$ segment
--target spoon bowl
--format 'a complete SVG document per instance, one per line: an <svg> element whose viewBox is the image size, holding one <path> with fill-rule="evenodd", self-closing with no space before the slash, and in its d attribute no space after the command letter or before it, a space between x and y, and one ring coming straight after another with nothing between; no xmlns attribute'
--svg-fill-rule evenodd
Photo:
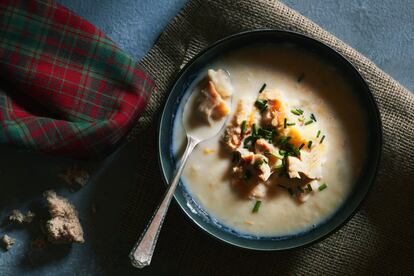
<svg viewBox="0 0 414 276"><path fill-rule="evenodd" d="M133 266L140 268L150 265L151 260L162 225L175 190L178 184L188 158L195 147L198 144L217 135L224 126L227 120L228 115L216 121L202 123L198 124L193 112L197 106L197 98L199 93L193 91L185 105L183 112L190 116L183 117L183 125L186 132L187 142L186 148L179 162L176 170L164 197L149 223L129 255ZM232 97L229 97L228 102L231 106L231 101Z"/></svg>

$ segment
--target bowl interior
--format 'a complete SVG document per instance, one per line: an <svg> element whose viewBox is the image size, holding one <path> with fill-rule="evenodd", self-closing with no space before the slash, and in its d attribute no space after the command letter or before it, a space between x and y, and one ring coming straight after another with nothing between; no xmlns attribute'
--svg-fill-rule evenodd
<svg viewBox="0 0 414 276"><path fill-rule="evenodd" d="M240 247L261 250L282 250L306 245L324 237L337 229L351 217L365 197L375 177L380 157L382 140L381 123L378 109L368 86L359 73L347 60L334 50L320 42L305 36L296 33L273 30L259 30L238 34L224 39L212 45L200 53L187 64L180 73L178 78L172 87L161 116L159 128L159 158L165 182L172 178L173 171L176 165L172 151L173 137L173 126L178 113L177 107L188 95L189 88L199 76L199 72L205 68L211 61L228 52L244 47L253 47L260 44L276 44L287 43L296 45L316 54L338 69L351 85L357 100L361 103L367 124L367 160L364 165L362 173L353 189L343 205L330 217L312 229L291 235L264 237L252 235L240 232L223 224L212 216L192 198L185 185L181 181L174 195L177 201L186 214L200 227L208 233L221 240Z"/></svg>

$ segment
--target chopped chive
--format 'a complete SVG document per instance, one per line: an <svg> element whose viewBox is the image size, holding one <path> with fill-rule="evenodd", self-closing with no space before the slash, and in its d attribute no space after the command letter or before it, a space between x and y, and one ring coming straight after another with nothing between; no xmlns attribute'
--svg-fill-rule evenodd
<svg viewBox="0 0 414 276"><path fill-rule="evenodd" d="M317 121L315 115L312 113L310 116L311 119L316 122Z"/></svg>
<svg viewBox="0 0 414 276"><path fill-rule="evenodd" d="M287 187L280 184L278 184L278 186L284 189L289 189Z"/></svg>
<svg viewBox="0 0 414 276"><path fill-rule="evenodd" d="M312 192L313 190L311 185L309 184L307 184L307 188L308 192Z"/></svg>
<svg viewBox="0 0 414 276"><path fill-rule="evenodd" d="M284 118L284 129L288 128L287 127L287 120L288 119Z"/></svg>
<svg viewBox="0 0 414 276"><path fill-rule="evenodd" d="M274 141L272 141L275 135L276 135L275 130L271 130L263 128L259 128L257 132L257 137L259 138L263 138L267 140L272 143Z"/></svg>
<svg viewBox="0 0 414 276"><path fill-rule="evenodd" d="M241 133L242 135L246 133L247 129L247 124L246 120L244 120L241 125Z"/></svg>
<svg viewBox="0 0 414 276"><path fill-rule="evenodd" d="M303 148L305 144L303 143L299 146L299 150L301 150Z"/></svg>
<svg viewBox="0 0 414 276"><path fill-rule="evenodd" d="M321 145L324 140L325 138L325 135L323 135L320 141L320 143Z"/></svg>
<svg viewBox="0 0 414 276"><path fill-rule="evenodd" d="M267 85L266 84L265 82L260 89L259 92L259 94L263 92Z"/></svg>
<svg viewBox="0 0 414 276"><path fill-rule="evenodd" d="M252 145L256 142L257 138L253 136L250 136L246 138L243 143L244 143L244 148L248 148L250 143L250 145Z"/></svg>
<svg viewBox="0 0 414 276"><path fill-rule="evenodd" d="M287 152L284 150L279 150L279 154L282 156L286 156Z"/></svg>
<svg viewBox="0 0 414 276"><path fill-rule="evenodd" d="M262 202L258 200L258 202L257 200L252 210L253 213L257 213L259 210Z"/></svg>
<svg viewBox="0 0 414 276"><path fill-rule="evenodd" d="M291 138L290 136L281 136L278 142L280 145L283 145L287 143Z"/></svg>
<svg viewBox="0 0 414 276"><path fill-rule="evenodd" d="M291 112L292 113L295 115L298 115L296 116L302 115L304 111L300 109L292 109Z"/></svg>
<svg viewBox="0 0 414 276"><path fill-rule="evenodd" d="M295 125L295 123L287 123L287 126L291 126Z"/></svg>
<svg viewBox="0 0 414 276"><path fill-rule="evenodd" d="M301 82L304 78L305 77L305 73L302 72L298 77L297 80L297 82Z"/></svg>
<svg viewBox="0 0 414 276"><path fill-rule="evenodd" d="M253 124L252 125L252 134L255 138L258 134L257 128L255 123Z"/></svg>
<svg viewBox="0 0 414 276"><path fill-rule="evenodd" d="M307 145L308 149L311 149L312 145L313 142L311 141L309 141Z"/></svg>
<svg viewBox="0 0 414 276"><path fill-rule="evenodd" d="M327 186L324 182L322 185L318 187L318 190L321 191L327 188Z"/></svg>
<svg viewBox="0 0 414 276"><path fill-rule="evenodd" d="M321 133L321 131L319 129L316 136L316 138L320 138L319 137Z"/></svg>
<svg viewBox="0 0 414 276"><path fill-rule="evenodd" d="M268 161L265 159L263 159L263 162L267 164L268 164Z"/></svg>
<svg viewBox="0 0 414 276"><path fill-rule="evenodd" d="M300 155L300 149L298 148L293 148L293 152L295 156L299 157Z"/></svg>
<svg viewBox="0 0 414 276"><path fill-rule="evenodd" d="M267 100L256 100L255 105L260 111L261 112L265 111L267 108Z"/></svg>
<svg viewBox="0 0 414 276"><path fill-rule="evenodd" d="M305 125L308 125L313 123L315 121L311 120L307 120L309 121L305 122Z"/></svg>
<svg viewBox="0 0 414 276"><path fill-rule="evenodd" d="M287 189L291 196L294 196L294 193L292 189L290 188Z"/></svg>
<svg viewBox="0 0 414 276"><path fill-rule="evenodd" d="M256 160L254 164L254 167L257 169L259 169L262 164L264 163L264 160Z"/></svg>

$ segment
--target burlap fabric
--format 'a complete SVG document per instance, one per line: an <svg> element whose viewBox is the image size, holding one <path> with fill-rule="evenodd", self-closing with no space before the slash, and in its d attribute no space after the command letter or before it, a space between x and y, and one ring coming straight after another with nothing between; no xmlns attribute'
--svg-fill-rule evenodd
<svg viewBox="0 0 414 276"><path fill-rule="evenodd" d="M193 0L173 19L141 64L156 81L159 92L154 93L140 123L146 126L145 134L138 135L140 162L137 169L137 185L132 192L125 220L123 224L126 236L125 256L135 240L144 227L165 190L157 160L156 136L157 118L168 92L168 88L182 66L203 48L219 39L238 32L260 28L275 28L303 33L326 43L344 55L358 68L369 84L379 106L383 122L384 140L383 157L376 183L358 213L339 231L320 242L307 247L285 252L258 252L243 250L221 243L199 230L179 209L177 204L173 202L158 244L152 266L142 272L156 273L169 272L173 274L214 275L327 274L414 274L414 202L412 198L414 190L414 151L412 142L414 137L414 96L365 57L308 19L279 2L262 0L224 1Z"/></svg>

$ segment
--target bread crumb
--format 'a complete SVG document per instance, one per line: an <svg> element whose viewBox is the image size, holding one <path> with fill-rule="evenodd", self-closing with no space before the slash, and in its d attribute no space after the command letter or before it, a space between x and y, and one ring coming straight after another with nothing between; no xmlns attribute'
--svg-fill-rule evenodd
<svg viewBox="0 0 414 276"><path fill-rule="evenodd" d="M88 181L90 176L89 172L86 169L82 168L75 164L70 167L66 169L64 173L59 175L60 178L63 179L71 191L75 191L80 189L87 184Z"/></svg>
<svg viewBox="0 0 414 276"><path fill-rule="evenodd" d="M1 245L7 252L15 243L15 239L12 238L6 234L7 235L5 235L0 239L1 243Z"/></svg>
<svg viewBox="0 0 414 276"><path fill-rule="evenodd" d="M48 205L50 216L51 214L51 219L46 222L46 231L48 236L48 240L52 243L84 243L83 231L79 220L77 214L75 207L66 199L57 195L54 191L47 191L45 195Z"/></svg>
<svg viewBox="0 0 414 276"><path fill-rule="evenodd" d="M203 151L205 155L209 155L214 153L217 152L213 149L205 148Z"/></svg>
<svg viewBox="0 0 414 276"><path fill-rule="evenodd" d="M8 218L10 222L21 224L31 223L33 220L35 216L35 215L33 212L29 211L25 214L24 214L19 210L16 209L12 211Z"/></svg>

